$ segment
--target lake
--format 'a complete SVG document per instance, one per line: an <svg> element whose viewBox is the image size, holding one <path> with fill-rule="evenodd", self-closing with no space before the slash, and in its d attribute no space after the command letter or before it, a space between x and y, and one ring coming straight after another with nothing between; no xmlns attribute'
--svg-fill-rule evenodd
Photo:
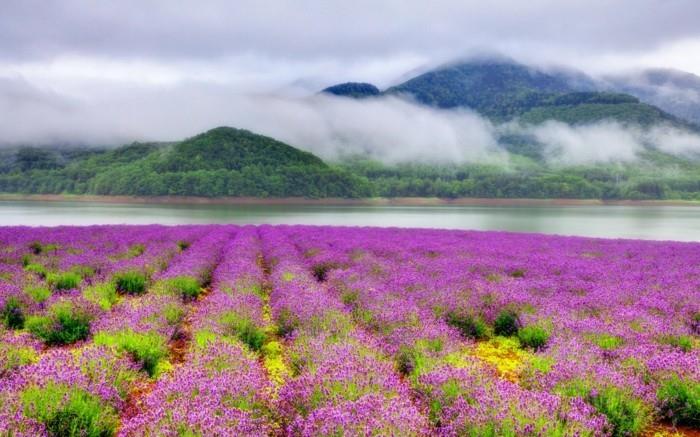
<svg viewBox="0 0 700 437"><path fill-rule="evenodd" d="M700 207L686 206L370 206L194 205L167 205L115 204L82 202L0 201L0 225L20 225L41 226L107 224L147 224L151 223L170 224L202 223L297 224L437 228L487 230L500 230L600 237L667 240L700 241Z"/></svg>

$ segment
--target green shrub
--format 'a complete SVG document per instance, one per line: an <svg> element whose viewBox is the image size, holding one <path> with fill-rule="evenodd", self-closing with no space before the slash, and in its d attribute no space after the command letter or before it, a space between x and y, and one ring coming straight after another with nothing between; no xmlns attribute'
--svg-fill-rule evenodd
<svg viewBox="0 0 700 437"><path fill-rule="evenodd" d="M202 291L199 282L195 278L188 276L180 276L168 280L166 285L169 290L170 291L181 296L185 300L192 300L197 298Z"/></svg>
<svg viewBox="0 0 700 437"><path fill-rule="evenodd" d="M488 326L486 324L480 317L472 315L466 312L451 311L447 313L446 320L447 324L456 328L460 331L461 335L467 338L480 339L488 338L489 334Z"/></svg>
<svg viewBox="0 0 700 437"><path fill-rule="evenodd" d="M684 352L689 352L693 349L694 341L692 337L684 335L674 336L667 335L669 336L664 336L659 339L660 343L669 345L680 349Z"/></svg>
<svg viewBox="0 0 700 437"><path fill-rule="evenodd" d="M599 413L605 415L611 427L613 436L635 436L640 434L650 422L651 412L649 407L641 400L615 387L607 387L597 391L591 391L588 396L587 401L596 408Z"/></svg>
<svg viewBox="0 0 700 437"><path fill-rule="evenodd" d="M329 271L339 266L333 262L323 262L313 266L312 271L314 276L319 282L323 282L327 279L327 275Z"/></svg>
<svg viewBox="0 0 700 437"><path fill-rule="evenodd" d="M36 263L30 263L26 265L25 265L24 269L25 271L37 274L40 278L45 278L47 273L46 269L43 265Z"/></svg>
<svg viewBox="0 0 700 437"><path fill-rule="evenodd" d="M78 288L82 279L78 273L72 272L64 272L62 273L48 273L46 277L47 284L54 290L69 290L73 289Z"/></svg>
<svg viewBox="0 0 700 437"><path fill-rule="evenodd" d="M178 249L181 251L183 251L189 248L190 246L190 242L182 240L177 242Z"/></svg>
<svg viewBox="0 0 700 437"><path fill-rule="evenodd" d="M24 414L28 417L42 423L50 436L83 437L94 437L111 436L115 434L118 423L118 416L114 408L106 404L99 398L79 388L50 382L44 387L31 386L23 391L20 396Z"/></svg>
<svg viewBox="0 0 700 437"><path fill-rule="evenodd" d="M277 334L284 337L289 335L299 326L299 322L298 318L293 315L289 310L285 308L281 311L277 318Z"/></svg>
<svg viewBox="0 0 700 437"><path fill-rule="evenodd" d="M624 339L620 337L608 334L602 333L604 334L595 334L590 336L591 341L599 347L605 351L609 351L614 350L618 348L624 344Z"/></svg>
<svg viewBox="0 0 700 437"><path fill-rule="evenodd" d="M87 278L91 277L95 274L95 270L96 269L91 266L79 265L75 265L69 270L72 272L77 274L82 278Z"/></svg>
<svg viewBox="0 0 700 437"><path fill-rule="evenodd" d="M0 343L0 378L1 378L10 372L18 368L38 361L39 355L33 348L14 345L6 343Z"/></svg>
<svg viewBox="0 0 700 437"><path fill-rule="evenodd" d="M510 272L510 276L514 278L523 278L525 275L525 270L521 268L517 269L516 269Z"/></svg>
<svg viewBox="0 0 700 437"><path fill-rule="evenodd" d="M494 322L494 332L496 335L507 336L511 336L516 335L520 327L520 323L518 315L514 311L510 310L505 310L500 312Z"/></svg>
<svg viewBox="0 0 700 437"><path fill-rule="evenodd" d="M167 343L162 336L154 332L139 333L128 329L114 333L101 332L94 336L94 341L95 345L103 345L115 348L119 351L128 353L150 376L157 376L159 365L168 356L168 350Z"/></svg>
<svg viewBox="0 0 700 437"><path fill-rule="evenodd" d="M142 294L146 291L146 277L143 272L135 271L127 271L123 272L120 272L113 275L113 279L116 289L119 293L135 295Z"/></svg>
<svg viewBox="0 0 700 437"><path fill-rule="evenodd" d="M10 296L6 301L3 307L0 308L0 321L2 321L3 325L9 329L22 329L24 326L25 318L23 305L18 298L14 296Z"/></svg>
<svg viewBox="0 0 700 437"><path fill-rule="evenodd" d="M696 334L700 336L700 312L696 312L691 318L690 325L691 331Z"/></svg>
<svg viewBox="0 0 700 437"><path fill-rule="evenodd" d="M47 316L33 316L28 318L25 325L31 333L49 345L60 344L70 344L88 337L90 330L90 322L93 316L83 309L75 307L69 302L58 302L49 308Z"/></svg>
<svg viewBox="0 0 700 437"><path fill-rule="evenodd" d="M36 241L29 244L29 248L33 254L37 255L41 254L43 250L43 246L41 242Z"/></svg>
<svg viewBox="0 0 700 437"><path fill-rule="evenodd" d="M47 300L52 294L49 288L44 286L35 285L31 285L24 290L27 295L37 303L41 303Z"/></svg>
<svg viewBox="0 0 700 437"><path fill-rule="evenodd" d="M417 362L419 358L416 351L412 348L404 346L399 350L396 360L397 360L397 366L398 370L402 375L407 376L413 374L413 373L417 367Z"/></svg>
<svg viewBox="0 0 700 437"><path fill-rule="evenodd" d="M550 337L549 332L543 327L536 325L530 325L523 328L518 331L518 338L522 346L531 348L537 350L543 349Z"/></svg>
<svg viewBox="0 0 700 437"><path fill-rule="evenodd" d="M700 382L689 380L684 380L675 375L661 382L657 390L657 397L659 409L665 417L670 418L674 424L686 425L696 427L700 426Z"/></svg>
<svg viewBox="0 0 700 437"><path fill-rule="evenodd" d="M227 312L221 317L220 321L224 327L227 334L232 335L236 337L254 351L259 351L262 347L266 339L266 335L264 331L253 323L250 319L240 316L233 312Z"/></svg>
<svg viewBox="0 0 700 437"><path fill-rule="evenodd" d="M106 283L101 283L92 285L84 289L82 294L85 299L99 306L103 311L109 311L119 298L114 284L110 282Z"/></svg>

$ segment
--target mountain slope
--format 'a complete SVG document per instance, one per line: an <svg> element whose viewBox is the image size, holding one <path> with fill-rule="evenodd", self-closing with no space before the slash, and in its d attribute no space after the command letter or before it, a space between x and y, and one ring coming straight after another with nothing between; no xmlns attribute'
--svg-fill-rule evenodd
<svg viewBox="0 0 700 437"><path fill-rule="evenodd" d="M340 96L359 98L378 96L382 93L376 86L368 83L347 82L326 88L321 92L325 93Z"/></svg>
<svg viewBox="0 0 700 437"><path fill-rule="evenodd" d="M571 91L570 86L563 80L515 63L500 61L477 61L451 65L427 72L386 90L385 94L403 94L411 96L421 103L441 108L469 107L487 116L510 117L539 104L553 94Z"/></svg>
<svg viewBox="0 0 700 437"><path fill-rule="evenodd" d="M464 107L469 108L495 121L505 121L517 118L530 123L540 123L547 120L557 120L572 124L582 124L608 120L645 126L662 123L684 128L694 128L690 124L652 105L643 102L631 95L617 92L612 87L611 92L600 91L596 82L584 74L576 71L560 70L545 72L510 60L496 59L477 59L470 61L446 65L424 73L383 91L382 95L405 96L425 105L447 109ZM352 97L352 93L340 94Z"/></svg>
<svg viewBox="0 0 700 437"><path fill-rule="evenodd" d="M637 73L608 76L604 78L608 88L622 91L638 97L642 101L656 106L676 116L700 125L700 76L685 72L669 69L648 69Z"/></svg>
<svg viewBox="0 0 700 437"><path fill-rule="evenodd" d="M52 194L58 193L153 196L159 195L200 196L208 197L229 196L283 197L292 196L319 197L360 197L370 195L367 181L348 172L328 165L316 156L270 138L242 130L224 127L214 129L181 142L173 143L136 143L111 150L76 150L70 155L63 149L49 149L23 148L11 153L4 152L0 169L0 192L10 192Z"/></svg>

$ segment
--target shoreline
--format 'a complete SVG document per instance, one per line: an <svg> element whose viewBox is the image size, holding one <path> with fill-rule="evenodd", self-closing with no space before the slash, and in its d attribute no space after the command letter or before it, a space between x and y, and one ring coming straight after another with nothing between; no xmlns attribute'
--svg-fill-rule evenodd
<svg viewBox="0 0 700 437"><path fill-rule="evenodd" d="M224 197L214 198L187 196L113 196L91 195L35 194L0 194L0 201L75 202L114 204L175 205L235 205L250 206L254 205L269 206L429 206L587 206L700 206L700 201L672 200L621 200L575 199L481 198L456 198L452 199L442 198L410 197L350 199L342 198L328 198L314 199L299 197L271 198L241 197Z"/></svg>

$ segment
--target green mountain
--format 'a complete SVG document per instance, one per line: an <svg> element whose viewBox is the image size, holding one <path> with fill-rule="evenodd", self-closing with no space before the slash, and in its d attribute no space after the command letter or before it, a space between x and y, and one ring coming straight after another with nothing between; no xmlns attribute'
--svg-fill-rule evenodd
<svg viewBox="0 0 700 437"><path fill-rule="evenodd" d="M644 126L662 123L694 129L693 125L652 105L642 102L637 98L628 94L596 91L596 83L581 73L562 71L546 72L508 60L498 59L478 59L470 61L446 65L419 75L383 91L382 95L406 96L420 103L434 107L446 109L465 107L469 108L497 122L507 121L515 118L528 123L540 123L547 120L557 120L572 124L582 124L605 120L614 120L622 123L636 124ZM354 96L351 92L343 93L344 88L330 87L336 95Z"/></svg>
<svg viewBox="0 0 700 437"><path fill-rule="evenodd" d="M265 136L230 128L217 128L181 142L169 143L135 143L114 149L24 147L12 150L0 149L0 192L15 193L160 196L164 195L216 197L229 196L278 197L296 196L311 197L410 197L414 196L441 197L658 199L700 199L700 162L694 159L666 154L650 148L635 162L592 165L550 165L538 154L543 152L525 139L511 139L507 144L511 153L508 165L470 163L436 164L414 163L388 165L357 157L331 166L315 156Z"/></svg>
<svg viewBox="0 0 700 437"><path fill-rule="evenodd" d="M361 98L377 96L381 95L381 91L375 86L368 83L348 82L328 87L321 91L324 93L340 96L344 96L356 98Z"/></svg>
<svg viewBox="0 0 700 437"><path fill-rule="evenodd" d="M213 197L228 196L284 197L291 196L318 197L362 197L370 194L367 181L342 169L330 166L314 155L297 149L274 139L242 130L220 127L180 142L172 143L136 143L109 150L52 148L22 148L0 154L0 192L56 194L61 193L110 195L169 195Z"/></svg>

